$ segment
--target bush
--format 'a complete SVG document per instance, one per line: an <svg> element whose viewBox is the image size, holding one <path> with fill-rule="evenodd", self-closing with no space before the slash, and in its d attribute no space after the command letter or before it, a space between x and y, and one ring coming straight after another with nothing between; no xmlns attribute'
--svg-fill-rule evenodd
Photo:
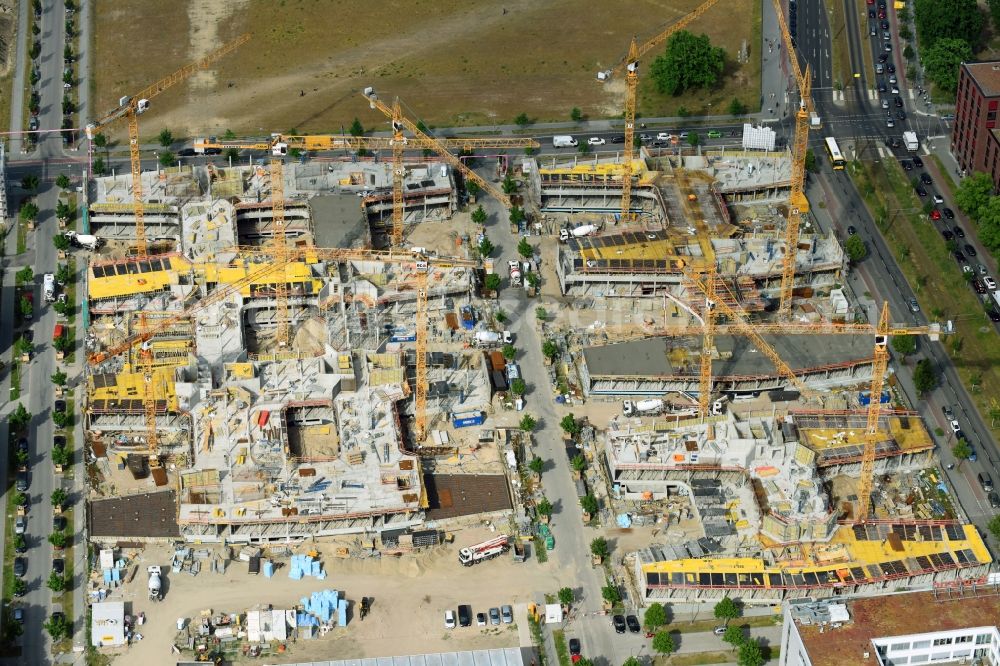
<svg viewBox="0 0 1000 666"><path fill-rule="evenodd" d="M643 625L648 629L653 630L659 628L667 623L667 615L665 607L659 603L653 603L645 612L643 618Z"/></svg>
<svg viewBox="0 0 1000 666"><path fill-rule="evenodd" d="M522 417L519 425L520 429L524 432L530 432L534 430L537 426L537 422L535 418L530 415L526 415Z"/></svg>

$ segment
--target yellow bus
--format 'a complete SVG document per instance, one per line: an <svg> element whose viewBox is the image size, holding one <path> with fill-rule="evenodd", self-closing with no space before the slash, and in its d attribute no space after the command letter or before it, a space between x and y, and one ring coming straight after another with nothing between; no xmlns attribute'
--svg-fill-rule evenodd
<svg viewBox="0 0 1000 666"><path fill-rule="evenodd" d="M841 152L840 151L836 141L833 137L827 137L825 140L826 151L834 170L842 170L845 168L846 162Z"/></svg>

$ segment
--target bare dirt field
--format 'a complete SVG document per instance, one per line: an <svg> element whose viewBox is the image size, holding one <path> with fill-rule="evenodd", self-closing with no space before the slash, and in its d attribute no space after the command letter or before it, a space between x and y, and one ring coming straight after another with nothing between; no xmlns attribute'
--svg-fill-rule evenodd
<svg viewBox="0 0 1000 666"><path fill-rule="evenodd" d="M151 564L168 564L172 550L164 546L152 546L143 551L136 578L112 598L132 602L132 613L145 612L147 621L140 629L144 638L117 657L115 664L154 664L168 661L178 618L193 618L209 607L213 613L243 612L260 604L273 604L275 608L289 607L318 589L340 590L355 604L364 596L375 597L372 613L361 622L354 606L349 626L323 638L291 644L282 658L268 657L270 663L329 658L354 658L516 646L524 639L515 625L460 628L448 632L443 625L443 610L471 603L474 612L485 612L489 607L530 602L565 585L574 585L569 572L551 560L543 565L532 559L520 565L506 557L467 569L457 563L457 548L488 538L489 532L481 527L458 532L455 545L442 547L425 554L364 560L323 557L328 577L322 581L308 577L296 582L288 578L287 560L272 579L248 575L246 562L232 562L226 574L211 573L206 565L198 576L167 573L164 599L157 603L147 601L144 568Z"/></svg>
<svg viewBox="0 0 1000 666"><path fill-rule="evenodd" d="M96 0L97 109L112 108L120 95L132 93L244 32L253 33L253 40L206 71L160 95L144 121L144 136L169 126L176 136L220 133L229 128L243 135L289 130L337 132L357 116L366 127L381 127L385 121L358 93L371 84L385 96L400 95L410 116L438 126L508 123L522 111L535 121L566 120L574 106L592 118L620 116L623 85L597 83L595 74L621 60L633 35L645 40L698 5L701 0L598 0L583 4L562 0L540 3L529 0L413 0L407 3L360 3L336 0ZM722 112L735 95L755 110L759 105L759 4L747 0L725 0L689 26L690 31L707 34L728 52L725 82L718 89L668 99L641 82L639 115L673 115L681 105L691 112ZM751 55L749 64L736 65L737 54L745 42Z"/></svg>

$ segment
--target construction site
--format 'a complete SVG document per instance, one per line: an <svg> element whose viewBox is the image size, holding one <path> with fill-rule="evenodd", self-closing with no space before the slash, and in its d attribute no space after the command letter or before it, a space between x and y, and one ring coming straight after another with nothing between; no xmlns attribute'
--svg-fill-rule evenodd
<svg viewBox="0 0 1000 666"><path fill-rule="evenodd" d="M88 202L90 232L107 241L87 270L89 372L84 410L90 471L97 497L128 491L171 496L156 508L170 529L91 532L106 537L180 538L195 543L259 543L356 536L376 545L477 512L533 533L539 495L526 488L523 465L529 458L504 433L522 418L524 377L538 376L530 400L598 404L626 400L625 411L581 447L600 472L597 491L619 515L634 514L665 527L659 541L627 556L638 600L709 601L733 594L752 604L775 604L789 597L876 592L983 578L992 560L981 537L950 497L937 465L932 435L893 389L888 341L898 335L941 337L949 325L892 325L887 305L869 322L841 284L850 268L838 238L812 223L803 187L808 132L819 125L811 104L808 75L794 66L802 97L790 150L634 145L636 62L652 45L634 43L618 71L627 84L624 148L591 156L528 155L541 145L530 137L438 138L367 88L362 94L391 125L390 136L319 135L195 141L195 150L243 150L238 165L199 164L144 171L136 149L131 173L96 178ZM521 348L559 339L548 395L543 368L521 368L500 349L512 342L496 298L539 298L552 316L519 327ZM509 214L513 239L539 238L535 258L510 262L502 280L482 242L488 232L498 236ZM95 126L124 118L137 138L138 95ZM491 482L491 502L462 504ZM696 529L671 530L682 514L695 520ZM220 58L240 44L229 44L208 57ZM91 511L116 511L103 499Z"/></svg>

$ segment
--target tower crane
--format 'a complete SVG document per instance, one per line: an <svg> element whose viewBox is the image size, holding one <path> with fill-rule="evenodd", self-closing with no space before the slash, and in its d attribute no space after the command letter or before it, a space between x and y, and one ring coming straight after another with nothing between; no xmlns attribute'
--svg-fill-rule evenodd
<svg viewBox="0 0 1000 666"><path fill-rule="evenodd" d="M779 24L782 37L800 94L799 106L795 115L795 131L792 149L791 170L791 188L785 236L785 254L783 260L779 310L780 317L787 319L790 315L792 303L797 251L801 218L809 209L809 204L804 192L805 162L807 153L810 118L813 112L813 101L811 95L811 72L807 63L805 73L801 70L794 45L784 17L784 11L780 0L772 0Z"/></svg>
<svg viewBox="0 0 1000 666"><path fill-rule="evenodd" d="M687 26L715 4L719 0L706 0L705 2L657 35L639 46L634 36L631 41L628 53L625 59L611 71L610 75L619 74L623 69L626 73L626 90L624 116L625 124L625 142L623 152L621 215L622 221L634 221L637 216L631 209L631 196L634 149L634 130L639 59L666 40L673 33Z"/></svg>
<svg viewBox="0 0 1000 666"><path fill-rule="evenodd" d="M273 238L275 262L286 266L287 248L285 233L285 211L283 166L281 160L275 159L270 162L272 217L274 228ZM277 328L276 333L276 341L280 349L286 347L289 342L289 331L290 327L288 301L288 289L287 282L283 279L275 279L275 295L276 303L275 312Z"/></svg>
<svg viewBox="0 0 1000 666"><path fill-rule="evenodd" d="M194 63L189 64L161 79L135 95L122 97L119 101L119 106L100 119L86 126L87 137L92 140L95 134L105 126L124 117L128 124L130 158L132 179L134 213L136 222L136 245L137 255L142 258L148 256L148 240L145 232L138 121L137 117L149 108L150 99L185 79L236 49L250 39L250 34L245 34L225 44Z"/></svg>

